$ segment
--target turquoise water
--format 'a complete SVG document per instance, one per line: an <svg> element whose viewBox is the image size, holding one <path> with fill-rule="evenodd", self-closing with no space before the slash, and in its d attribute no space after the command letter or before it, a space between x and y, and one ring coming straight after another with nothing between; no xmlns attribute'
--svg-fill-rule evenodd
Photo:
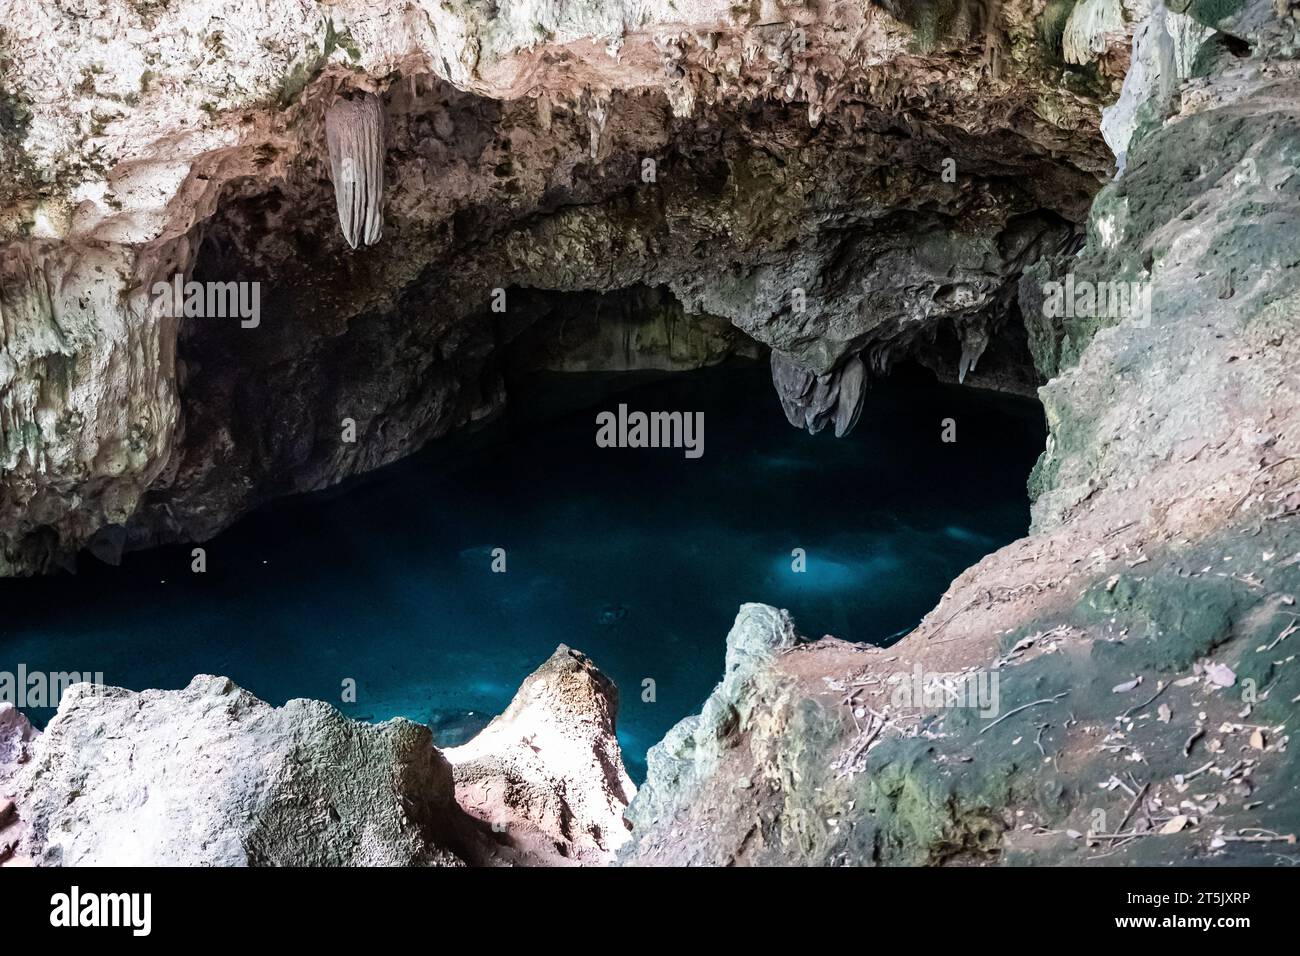
<svg viewBox="0 0 1300 956"><path fill-rule="evenodd" d="M789 608L803 633L882 643L913 626L964 568L1028 530L1025 480L1045 438L1041 410L1033 403L917 381L880 382L870 391L859 426L847 439L806 435L785 423L765 367L711 369L644 384L604 399L596 407L542 422L514 413L471 440L441 443L344 491L274 503L206 544L208 571L193 575L188 545L129 555L117 569L84 557L78 575L0 583L0 670L99 671L109 683L132 688L184 686L195 673L223 674L273 704L298 696L325 699L353 717L377 720L400 714L431 725L444 745L458 743L507 705L522 679L563 642L590 655L624 690L618 728L631 774L643 778L645 752L675 721L696 710L721 675L725 636L741 602L758 601ZM705 455L690 461L677 449L597 449L594 413L621 403L633 409L705 412ZM957 443L941 443L941 420L957 419ZM491 571L494 548L506 549L506 573ZM356 680L357 703L341 701L344 679ZM807 552L806 573L791 570L794 548ZM643 680L655 681L655 701L642 701ZM53 712L33 711L42 724Z"/></svg>

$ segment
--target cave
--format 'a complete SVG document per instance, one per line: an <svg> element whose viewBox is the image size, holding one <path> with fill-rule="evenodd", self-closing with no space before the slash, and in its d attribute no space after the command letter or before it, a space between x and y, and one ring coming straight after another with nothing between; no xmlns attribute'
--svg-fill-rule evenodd
<svg viewBox="0 0 1300 956"><path fill-rule="evenodd" d="M330 490L264 504L208 540L100 556L88 551L76 564L78 574L2 583L15 609L6 626L10 652L36 673L72 670L73 659L95 660L102 679L121 686L183 687L195 673L218 671L275 705L297 697L324 699L358 721L406 717L432 727L440 747L461 746L506 707L522 679L560 643L582 648L621 687L617 736L632 781L644 781L646 750L709 695L723 635L740 604L755 600L788 608L808 629L883 646L914 628L962 570L1029 529L1026 479L1045 437L1040 407L1025 398L938 382L924 366L901 369L870 391L870 412L846 438L791 429L773 392L768 360L748 341L711 368L682 371L539 371L531 346L504 360L507 404L495 419ZM684 411L703 423L698 457L686 447L602 447L598 416L628 409ZM560 318L591 319L608 335L612 307L564 295L551 310ZM604 347L560 351L557 365L609 364ZM39 728L55 713L32 697L26 712Z"/></svg>
<svg viewBox="0 0 1300 956"><path fill-rule="evenodd" d="M1300 576L1296 235L1300 228L1293 3L1108 0L695 4L332 4L326 9L261 0L242 10L93 0L0 32L0 607L0 867L526 867L1157 866L1295 864L1295 767L1285 756L1300 674L1288 653Z"/></svg>

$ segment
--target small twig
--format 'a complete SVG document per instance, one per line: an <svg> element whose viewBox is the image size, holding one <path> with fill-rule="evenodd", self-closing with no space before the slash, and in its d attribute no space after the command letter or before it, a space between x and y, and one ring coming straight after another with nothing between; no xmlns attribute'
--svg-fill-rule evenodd
<svg viewBox="0 0 1300 956"><path fill-rule="evenodd" d="M1068 692L1063 692L1053 697L1037 700L1018 707L1001 716L993 721L979 732L982 735L1002 721L1020 712L1039 705L1051 703L1068 696Z"/></svg>
<svg viewBox="0 0 1300 956"><path fill-rule="evenodd" d="M1285 628L1272 642L1263 648L1264 651L1271 651L1282 641L1300 629L1300 619L1291 614L1292 623Z"/></svg>
<svg viewBox="0 0 1300 956"><path fill-rule="evenodd" d="M1234 514L1246 500L1250 498L1254 492L1255 485L1261 477L1273 469L1285 463L1294 460L1289 456L1281 459L1261 468L1254 476L1249 484L1246 493L1240 498L1236 502L1229 511L1229 515Z"/></svg>
<svg viewBox="0 0 1300 956"><path fill-rule="evenodd" d="M1122 714L1120 719L1124 719L1134 712L1147 706L1153 702L1171 686L1172 682L1158 682L1158 686L1156 692L1145 701L1131 707Z"/></svg>
<svg viewBox="0 0 1300 956"><path fill-rule="evenodd" d="M1143 798L1148 791L1150 785L1149 782L1143 785L1133 798L1117 830L1122 831Z"/></svg>
<svg viewBox="0 0 1300 956"><path fill-rule="evenodd" d="M1094 833L1088 833L1085 839L1092 840L1126 840L1153 835L1156 831L1152 830L1144 831L1134 831L1114 833L1110 834Z"/></svg>
<svg viewBox="0 0 1300 956"><path fill-rule="evenodd" d="M1297 841L1295 834L1278 835L1262 835L1236 836L1222 835L1217 838L1228 842L1255 843L1264 843L1283 842L1294 845Z"/></svg>
<svg viewBox="0 0 1300 956"><path fill-rule="evenodd" d="M1186 783L1194 779L1215 766L1215 762L1213 760L1185 775L1176 775L1176 779L1182 783Z"/></svg>

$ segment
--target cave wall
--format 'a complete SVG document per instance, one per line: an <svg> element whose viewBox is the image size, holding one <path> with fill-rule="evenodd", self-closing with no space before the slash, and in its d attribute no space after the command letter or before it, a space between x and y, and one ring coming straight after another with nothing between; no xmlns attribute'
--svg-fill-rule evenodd
<svg viewBox="0 0 1300 956"><path fill-rule="evenodd" d="M496 354L538 319L526 298L533 292L611 293L654 288L703 331L723 319L797 371L804 393L781 395L792 419L820 428L826 394L858 414L865 381L901 358L951 352L966 369L1014 316L1015 282L1030 263L1070 248L1110 158L1098 130L1097 107L1119 84L1094 68L1068 69L1029 6L1003 5L995 17L831 5L628 10L563 4L541 11L461 5L389 22L381 10L341 4L325 15L293 4L272 9L156 11L108 0L88 5L106 21L133 24L132 40L52 11L30 12L43 29L9 28L0 40L9 126L0 143L18 175L0 217L5 248L34 243L36 271L60 260L65 291L105 280L89 249L112 249L117 297L101 297L86 334L60 353L84 384L79 394L48 387L49 363L24 347L10 347L0 397L15 411L4 420L2 572L45 571L86 544L112 560L123 547L209 536L269 496L324 487L398 458L448 431L486 420L507 400ZM327 121L341 97L378 104L383 140L382 239L354 248L339 225ZM178 273L190 281L259 283L262 319L253 329L215 318L163 316L147 291ZM156 379L158 412L103 420L96 399ZM155 324L157 341L129 362L117 357L111 330ZM95 444L59 442L53 424L98 416L104 433ZM714 361L717 334L705 331L676 366ZM39 311L29 287L7 282L8 315ZM44 308L48 325L76 324L58 298ZM102 449L119 445L142 449L124 468ZM355 424L357 442L340 441L346 420Z"/></svg>

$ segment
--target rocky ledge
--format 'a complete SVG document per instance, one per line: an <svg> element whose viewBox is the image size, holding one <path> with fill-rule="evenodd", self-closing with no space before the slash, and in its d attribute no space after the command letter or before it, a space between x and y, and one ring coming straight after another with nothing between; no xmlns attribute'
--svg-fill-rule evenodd
<svg viewBox="0 0 1300 956"><path fill-rule="evenodd" d="M37 735L12 707L0 708L0 804L8 809L0 823L0 864L85 865L372 866L545 865L608 862L628 836L622 813L635 790L626 774L613 730L618 700L612 683L581 655L563 646L526 680L511 707L468 745L440 752L429 728L398 718L374 725L348 719L320 701L294 700L274 708L222 677L198 676L184 690L138 692L79 683L68 690L44 734Z"/></svg>

